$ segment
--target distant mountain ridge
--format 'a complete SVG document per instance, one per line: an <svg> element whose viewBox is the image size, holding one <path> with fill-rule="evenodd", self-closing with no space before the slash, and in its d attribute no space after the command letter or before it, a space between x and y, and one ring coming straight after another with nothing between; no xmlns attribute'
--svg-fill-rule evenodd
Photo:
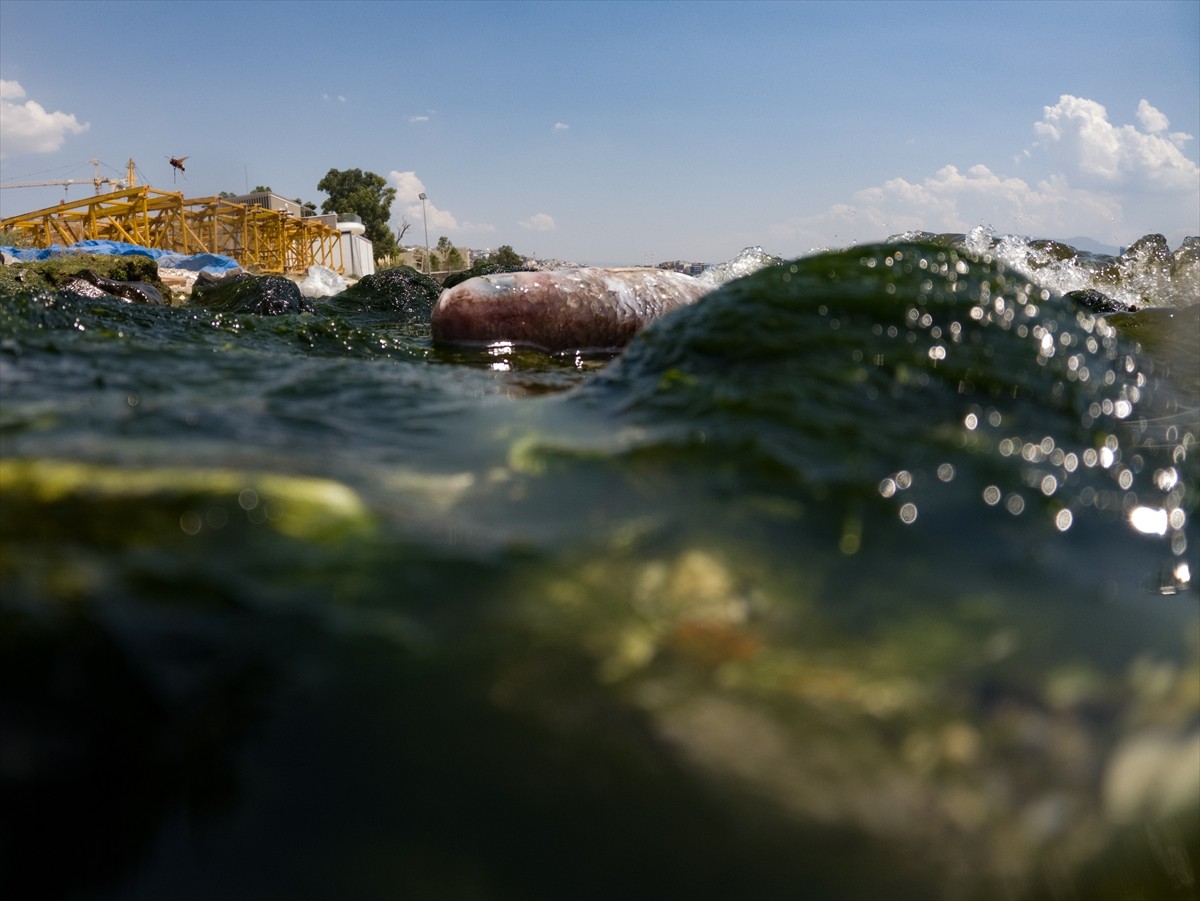
<svg viewBox="0 0 1200 901"><path fill-rule="evenodd" d="M1082 236L1067 238L1061 242L1084 252L1115 256L1119 255L1123 248L1117 246L1104 244L1094 239Z"/></svg>

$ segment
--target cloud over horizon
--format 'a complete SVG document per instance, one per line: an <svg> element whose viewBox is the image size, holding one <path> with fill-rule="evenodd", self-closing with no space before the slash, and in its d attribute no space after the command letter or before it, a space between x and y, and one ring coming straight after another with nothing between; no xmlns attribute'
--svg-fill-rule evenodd
<svg viewBox="0 0 1200 901"><path fill-rule="evenodd" d="M518 225L527 230L543 232L554 231L556 228L555 220L548 214L539 212L530 217L519 221Z"/></svg>
<svg viewBox="0 0 1200 901"><path fill-rule="evenodd" d="M90 123L80 123L75 115L58 111L50 113L32 99L21 103L15 102L27 97L24 88L16 81L0 80L0 158L30 154L50 153L60 149L69 135L82 133L90 128Z"/></svg>
<svg viewBox="0 0 1200 901"><path fill-rule="evenodd" d="M477 224L464 221L460 223L450 211L439 209L431 199L421 201L419 195L427 192L423 183L414 171L390 170L388 178L396 189L396 196L393 202L392 217L398 222L402 217L414 226L427 224L430 232L453 233L461 236L471 234L484 234L494 232L496 228L489 224Z"/></svg>
<svg viewBox="0 0 1200 901"><path fill-rule="evenodd" d="M1126 243L1149 232L1162 232L1174 243L1200 230L1200 167L1184 155L1182 147L1194 137L1181 132L1169 132L1169 119L1143 98L1135 112L1139 125L1113 125L1101 103L1064 94L1033 125L1034 141L1013 158L1028 177L998 173L980 163L962 170L950 163L918 182L895 178L854 193L853 203L838 204L819 214L792 219L771 228L775 239L822 247L831 235L835 244L874 240L907 231L964 232L982 224L1000 231L1060 238L1085 236L1109 243ZM1163 200L1170 201L1171 221L1162 221Z"/></svg>

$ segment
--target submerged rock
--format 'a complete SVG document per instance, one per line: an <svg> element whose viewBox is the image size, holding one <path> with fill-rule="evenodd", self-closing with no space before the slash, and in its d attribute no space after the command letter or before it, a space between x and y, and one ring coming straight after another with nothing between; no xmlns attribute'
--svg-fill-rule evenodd
<svg viewBox="0 0 1200 901"><path fill-rule="evenodd" d="M190 302L221 312L232 313L250 313L269 316L313 312L312 303L302 295L299 287L294 281L279 275L255 276L244 274L234 274L218 278L202 274L193 287Z"/></svg>

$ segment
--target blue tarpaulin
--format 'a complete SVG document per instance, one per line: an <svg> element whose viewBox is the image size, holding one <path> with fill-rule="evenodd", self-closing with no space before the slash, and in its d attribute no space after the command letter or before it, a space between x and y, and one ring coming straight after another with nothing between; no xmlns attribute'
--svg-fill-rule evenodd
<svg viewBox="0 0 1200 901"><path fill-rule="evenodd" d="M36 261L69 254L134 255L147 256L156 261L160 267L207 273L218 275L240 268L236 260L222 255L203 253L188 255L126 243L106 240L84 240L68 246L55 244L45 248L28 248L0 247L1 251L21 262Z"/></svg>

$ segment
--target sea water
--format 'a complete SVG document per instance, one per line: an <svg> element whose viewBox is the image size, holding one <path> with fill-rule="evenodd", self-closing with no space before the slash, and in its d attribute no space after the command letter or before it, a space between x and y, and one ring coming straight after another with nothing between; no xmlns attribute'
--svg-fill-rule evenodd
<svg viewBox="0 0 1200 901"><path fill-rule="evenodd" d="M1193 897L1200 860L1200 512L1200 256L1194 239L1173 251L1150 239L1116 258L979 230L968 235L913 235L788 261L752 251L708 276L717 290L649 327L622 354L543 354L507 345L468 350L431 345L427 310L318 302L315 313L268 317L37 292L0 297L0 875L24 897L431 897ZM1064 294L1091 288L1132 310L1100 316Z"/></svg>

